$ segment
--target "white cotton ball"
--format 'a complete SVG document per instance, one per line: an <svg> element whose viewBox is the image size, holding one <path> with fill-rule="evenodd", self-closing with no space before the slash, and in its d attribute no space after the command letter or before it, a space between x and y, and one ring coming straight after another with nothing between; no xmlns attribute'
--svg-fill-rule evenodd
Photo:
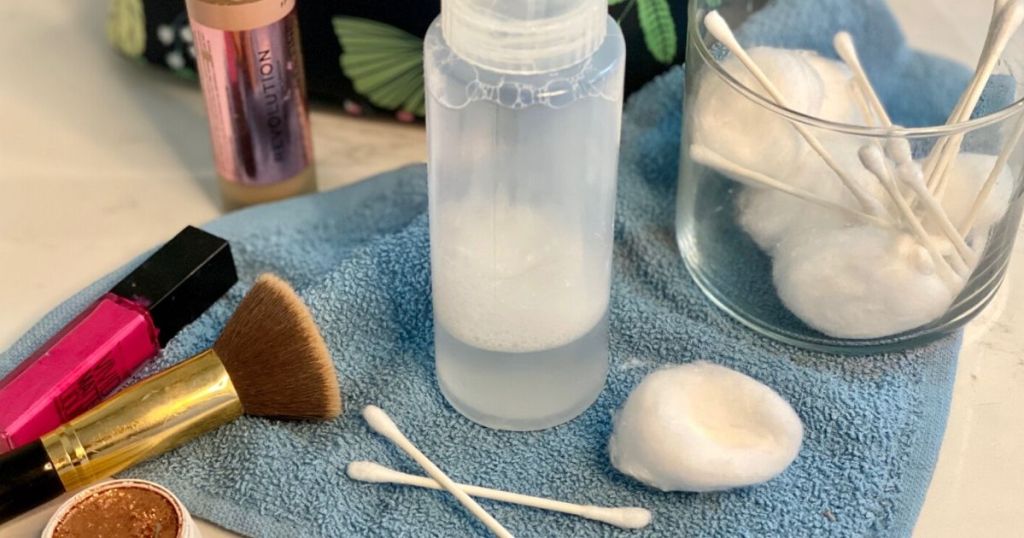
<svg viewBox="0 0 1024 538"><path fill-rule="evenodd" d="M772 254L778 245L794 231L807 230L820 230L841 227L849 224L853 219L837 210L823 207L774 189L744 188L737 198L738 220L740 225L764 252Z"/></svg>
<svg viewBox="0 0 1024 538"><path fill-rule="evenodd" d="M776 252L773 275L779 298L790 311L810 326L830 336L841 338L875 338L897 334L926 324L942 316L950 306L959 289L951 289L939 275L927 252L911 236L872 226L858 226L815 233L795 234L780 245Z"/></svg>
<svg viewBox="0 0 1024 538"><path fill-rule="evenodd" d="M778 475L793 462L799 452L803 436L803 426L798 415L782 397L769 387L748 376L725 367L701 361L662 369L651 373L636 387L615 417L609 448L612 464L622 472L662 491L716 491L762 483Z"/></svg>
<svg viewBox="0 0 1024 538"><path fill-rule="evenodd" d="M854 125L862 125L864 120L857 102L852 94L852 74L848 67L843 62L826 58L813 51L802 51L806 60L817 72L823 83L823 102L815 117L839 123ZM850 138L848 134L839 134L843 137Z"/></svg>
<svg viewBox="0 0 1024 538"><path fill-rule="evenodd" d="M770 254L785 239L792 233L808 230L825 230L861 223L856 217L833 208L828 208L774 189L753 187L744 189L737 197L738 219L739 223L761 249ZM792 186L852 209L862 210L860 204L834 171L816 154L811 154L806 159L803 166L790 177L788 183ZM857 156L860 142L850 137L827 140L826 148L842 170L862 189L877 200L885 200L885 194L877 179L861 165Z"/></svg>
<svg viewBox="0 0 1024 538"><path fill-rule="evenodd" d="M952 223L959 227L968 216L982 187L995 167L997 157L991 155L972 153L960 153L948 171L947 186L941 202ZM1008 167L1004 167L980 211L975 222L974 229L987 231L989 227L998 222L1006 212L1013 192L1014 182L1013 175Z"/></svg>
<svg viewBox="0 0 1024 538"><path fill-rule="evenodd" d="M703 145L736 164L784 180L794 171L810 149L789 121L733 88L718 75L709 72L701 80L690 118L693 129L693 142ZM778 89L792 108L810 114L816 114L821 107L823 96L822 80L799 51L766 47L754 47L747 52ZM722 62L722 67L734 78L746 87L772 101L763 88L737 58L731 56Z"/></svg>

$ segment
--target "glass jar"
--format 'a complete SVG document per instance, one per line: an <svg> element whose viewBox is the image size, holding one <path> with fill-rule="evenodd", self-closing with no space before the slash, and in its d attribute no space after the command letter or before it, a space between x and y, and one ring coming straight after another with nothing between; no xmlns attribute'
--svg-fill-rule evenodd
<svg viewBox="0 0 1024 538"><path fill-rule="evenodd" d="M1024 164L1024 32L1018 31L992 48L1005 48L990 77L981 76L975 93L961 97L972 83L986 28L979 27L978 51L966 51L964 64L920 52L903 43L903 36L949 35L942 18L906 15L909 9L924 14L941 11L942 0L911 3L893 0L886 6L863 0L839 1L834 11L812 2L753 2L746 0L691 0L686 72L685 111L677 211L677 239L688 270L708 297L731 315L762 334L800 347L837 352L868 352L898 349L934 340L964 325L988 303L1002 282L1021 216L1020 186ZM714 10L749 54L749 65L727 47L728 38L704 21ZM983 21L1017 17L1018 2L999 2L997 10L983 2L975 8ZM846 46L855 50L868 75L858 79L848 52L841 61L836 51ZM834 39L839 31L848 31L851 39Z"/></svg>

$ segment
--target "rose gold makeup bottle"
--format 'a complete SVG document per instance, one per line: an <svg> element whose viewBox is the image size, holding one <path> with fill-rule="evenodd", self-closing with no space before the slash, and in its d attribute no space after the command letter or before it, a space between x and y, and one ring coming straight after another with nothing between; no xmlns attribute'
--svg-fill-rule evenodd
<svg viewBox="0 0 1024 538"><path fill-rule="evenodd" d="M269 201L317 190L303 68L294 0L186 0L194 40L198 70L207 108L215 162L225 207L232 208Z"/></svg>

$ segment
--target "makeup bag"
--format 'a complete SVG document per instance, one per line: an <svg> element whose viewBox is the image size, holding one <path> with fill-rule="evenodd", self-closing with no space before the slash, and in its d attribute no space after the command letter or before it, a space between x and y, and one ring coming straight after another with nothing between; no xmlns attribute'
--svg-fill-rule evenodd
<svg viewBox="0 0 1024 538"><path fill-rule="evenodd" d="M422 38L440 10L440 0L316 0L297 2L308 90L311 97L321 101L342 104L346 112L356 115L375 112L388 113L403 121L413 121L424 116L422 53ZM184 77L196 79L194 50L184 0L111 0L108 24L108 39L122 54L174 72ZM671 0L609 0L609 11L622 27L627 44L626 91L630 94L674 64L682 63L685 49L686 2ZM383 50L393 51L385 56L378 53Z"/></svg>

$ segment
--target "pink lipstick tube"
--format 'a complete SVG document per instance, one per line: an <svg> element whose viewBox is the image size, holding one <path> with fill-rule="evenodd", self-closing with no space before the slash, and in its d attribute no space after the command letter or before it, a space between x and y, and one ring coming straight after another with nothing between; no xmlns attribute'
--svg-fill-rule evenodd
<svg viewBox="0 0 1024 538"><path fill-rule="evenodd" d="M229 208L269 201L316 190L315 171L298 26L294 0L187 0L186 4L193 33L197 64L207 110L215 162L224 203Z"/></svg>
<svg viewBox="0 0 1024 538"><path fill-rule="evenodd" d="M67 325L4 378L0 382L0 453L31 442L94 406L124 381L144 362L155 355L173 336L207 309L238 280L229 245L225 240L193 227L187 227Z"/></svg>

